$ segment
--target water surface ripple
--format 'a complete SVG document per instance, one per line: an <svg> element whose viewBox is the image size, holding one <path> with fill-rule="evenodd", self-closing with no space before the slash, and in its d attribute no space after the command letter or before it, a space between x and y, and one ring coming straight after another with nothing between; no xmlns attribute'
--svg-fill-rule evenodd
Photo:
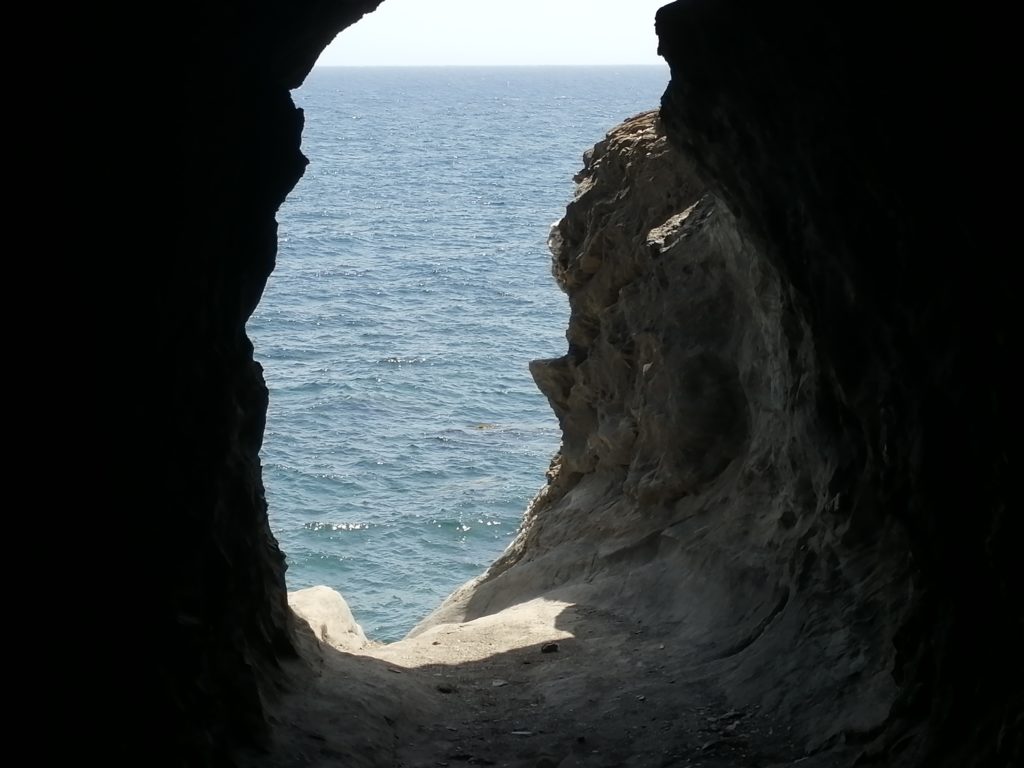
<svg viewBox="0 0 1024 768"><path fill-rule="evenodd" d="M302 148L311 165L279 213L278 263L248 328L271 393L262 459L272 527L286 555L290 590L323 583L341 591L370 638L397 640L456 587L479 573L507 546L559 443L558 424L527 371L529 359L564 355L567 303L551 277L545 237L571 197L582 153L625 117L656 106L669 77L666 67L538 68L316 68L293 97L307 117Z"/></svg>

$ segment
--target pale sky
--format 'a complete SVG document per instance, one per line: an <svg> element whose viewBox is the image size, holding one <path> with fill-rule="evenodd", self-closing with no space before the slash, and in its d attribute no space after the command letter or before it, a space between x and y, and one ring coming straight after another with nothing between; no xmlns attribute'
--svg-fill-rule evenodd
<svg viewBox="0 0 1024 768"><path fill-rule="evenodd" d="M323 51L317 66L450 65L665 64L657 54L657 39L654 33L655 11L672 0L384 0L380 7L343 32Z"/></svg>

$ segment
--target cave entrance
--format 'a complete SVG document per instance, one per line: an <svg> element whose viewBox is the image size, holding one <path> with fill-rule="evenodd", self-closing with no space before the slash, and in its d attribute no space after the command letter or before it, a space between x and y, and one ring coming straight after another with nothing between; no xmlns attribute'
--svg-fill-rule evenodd
<svg viewBox="0 0 1024 768"><path fill-rule="evenodd" d="M481 573L510 542L530 499L543 486L545 470L560 441L557 421L527 372L530 359L564 354L568 305L550 275L546 233L570 199L582 152L625 117L656 105L669 76L665 66L412 66L316 67L292 96L305 113L303 149L311 164L279 213L279 263L248 326L271 393L262 457L272 528L288 560L288 589L324 584L342 592L371 639L397 641L458 585Z"/></svg>

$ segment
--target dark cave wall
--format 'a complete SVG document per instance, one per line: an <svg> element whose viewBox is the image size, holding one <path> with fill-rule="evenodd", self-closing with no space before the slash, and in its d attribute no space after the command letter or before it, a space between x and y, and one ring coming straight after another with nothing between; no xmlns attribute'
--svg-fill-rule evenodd
<svg viewBox="0 0 1024 768"><path fill-rule="evenodd" d="M152 268L153 275L140 293L139 325L154 331L144 344L156 351L151 396L139 406L138 422L149 500L144 525L153 528L136 575L152 585L155 646L130 665L125 657L119 681L130 697L141 680L154 681L166 708L145 720L146 747L165 745L160 757L172 765L220 765L235 746L261 743L267 735L263 700L281 680L280 661L294 655L284 579L284 559L269 529L259 459L268 395L244 328L276 260L276 212L307 164L300 150L302 115L291 102L289 89L299 85L325 45L338 32L378 5L379 1L195 3L170 10L148 42L157 80L148 83L146 111L131 112L127 124L145 140L149 196L142 226L152 250L135 270Z"/></svg>
<svg viewBox="0 0 1024 768"><path fill-rule="evenodd" d="M699 171L784 275L812 333L821 368L818 411L831 426L838 465L831 489L843 502L822 525L843 530L845 542L869 541L893 519L905 526L911 545L907 563L916 573L910 598L911 618L897 635L897 679L903 691L891 717L881 763L963 766L1008 765L1021 751L1021 602L1011 586L1020 575L1014 560L1008 489L1010 402L1008 367L1011 295L1001 267L1000 224L993 221L983 177L1003 160L990 103L978 85L998 77L995 55L980 48L993 20L968 17L950 7L916 15L897 7L875 15L860 5L792 1L764 4L717 0L675 2L658 13L659 48L673 70L662 111L670 139L693 159Z"/></svg>

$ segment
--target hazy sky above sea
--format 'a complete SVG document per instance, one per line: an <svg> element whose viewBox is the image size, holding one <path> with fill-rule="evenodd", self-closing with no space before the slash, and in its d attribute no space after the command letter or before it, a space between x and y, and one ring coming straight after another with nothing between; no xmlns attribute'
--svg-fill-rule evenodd
<svg viewBox="0 0 1024 768"><path fill-rule="evenodd" d="M317 60L318 66L513 65L534 65L665 64L657 54L654 20L656 10L671 0L385 0L378 9L338 35Z"/></svg>

